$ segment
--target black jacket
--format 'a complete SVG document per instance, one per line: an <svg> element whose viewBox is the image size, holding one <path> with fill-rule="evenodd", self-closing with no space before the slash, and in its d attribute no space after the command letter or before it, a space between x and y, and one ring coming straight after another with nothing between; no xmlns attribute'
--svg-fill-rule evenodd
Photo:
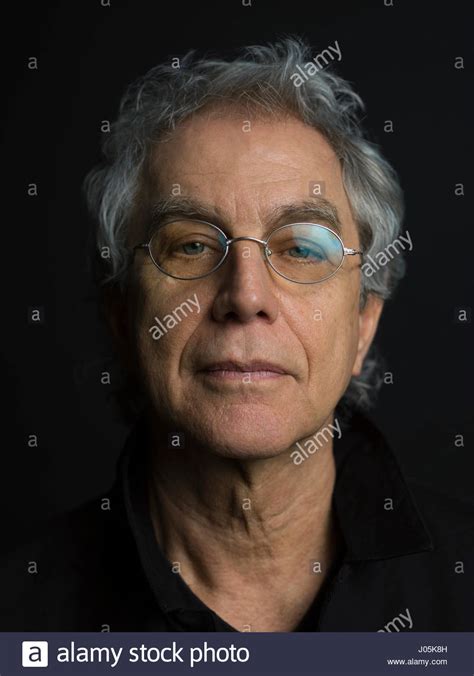
<svg viewBox="0 0 474 676"><path fill-rule="evenodd" d="M333 497L335 512L345 543L345 552L333 567L311 607L296 631L474 631L474 503L452 498L403 477L396 459L374 424L358 414L334 445L337 473ZM196 597L158 548L147 507L145 485L146 458L143 425L139 425L131 432L117 464L117 479L109 492L47 523L38 536L15 550L2 562L0 580L0 631L236 631Z"/></svg>

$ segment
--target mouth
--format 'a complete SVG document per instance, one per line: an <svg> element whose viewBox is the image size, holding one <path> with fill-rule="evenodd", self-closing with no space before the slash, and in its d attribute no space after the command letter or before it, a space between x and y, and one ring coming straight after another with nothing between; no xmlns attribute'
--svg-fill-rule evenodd
<svg viewBox="0 0 474 676"><path fill-rule="evenodd" d="M280 378L290 374L281 365L266 361L260 361L256 360L249 362L227 361L216 362L208 365L199 372L211 378L227 380L242 380L243 377L249 377L250 381Z"/></svg>

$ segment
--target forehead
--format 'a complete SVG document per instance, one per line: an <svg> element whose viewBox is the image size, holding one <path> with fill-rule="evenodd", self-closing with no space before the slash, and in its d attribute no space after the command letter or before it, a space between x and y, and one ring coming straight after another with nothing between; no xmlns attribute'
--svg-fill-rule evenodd
<svg viewBox="0 0 474 676"><path fill-rule="evenodd" d="M244 111L212 112L196 114L179 125L169 139L156 145L150 160L150 192L153 199L178 195L197 198L228 213L229 218L263 219L266 211L273 210L280 204L287 204L293 199L309 199L321 195L335 204L342 222L351 217L349 204L344 189L340 162L334 150L320 132L293 117L253 117Z"/></svg>

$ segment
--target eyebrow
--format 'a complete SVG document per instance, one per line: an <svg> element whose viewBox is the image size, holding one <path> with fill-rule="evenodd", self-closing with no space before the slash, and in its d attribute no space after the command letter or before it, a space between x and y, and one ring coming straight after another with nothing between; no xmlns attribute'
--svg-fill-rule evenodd
<svg viewBox="0 0 474 676"><path fill-rule="evenodd" d="M326 198L318 196L313 198L275 206L269 211L264 220L268 225L262 236L266 237L276 228L282 225L298 222L305 222L320 223L328 226L334 230L341 236L342 227L336 206ZM229 220L221 210L196 198L181 196L175 196L154 201L150 212L149 233L160 224L175 219L181 218L203 220L218 226L225 231Z"/></svg>

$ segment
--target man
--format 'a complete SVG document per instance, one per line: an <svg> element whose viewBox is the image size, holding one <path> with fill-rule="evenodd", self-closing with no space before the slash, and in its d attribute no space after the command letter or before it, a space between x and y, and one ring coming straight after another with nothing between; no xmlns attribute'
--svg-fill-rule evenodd
<svg viewBox="0 0 474 676"><path fill-rule="evenodd" d="M383 305L403 273L402 251L392 247L401 235L402 199L396 176L377 148L365 139L356 118L362 102L343 79L323 69L297 88L291 75L310 60L310 50L297 40L252 49L232 62L186 58L180 65L155 67L126 91L118 118L104 144L105 162L86 178L87 200L98 222L97 258L105 264L102 281L108 322L129 381L128 395L139 415L120 459L117 482L108 494L66 515L10 559L4 579L9 581L3 625L12 630L151 631L401 631L473 630L474 507L414 485L409 487L383 437L360 411L371 403L377 378L377 363L370 351ZM381 265L363 267L383 251L391 253ZM27 575L27 561L38 560L39 576Z"/></svg>

